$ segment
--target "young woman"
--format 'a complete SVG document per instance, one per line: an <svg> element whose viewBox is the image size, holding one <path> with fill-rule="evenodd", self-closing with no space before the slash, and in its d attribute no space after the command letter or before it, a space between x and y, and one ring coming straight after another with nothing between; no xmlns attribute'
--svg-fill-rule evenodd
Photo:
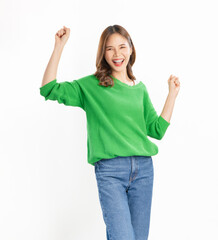
<svg viewBox="0 0 218 240"><path fill-rule="evenodd" d="M70 35L70 29L65 27L57 32L55 36L55 46L52 55L45 71L40 91L45 100L55 100L65 105L79 107L86 112L87 124L87 157L88 163L94 166L98 188L98 192L104 221L106 225L107 240L147 240L149 233L149 228L154 174L152 156L158 153L158 146L150 141L147 136L157 139L162 139L169 125L175 101L180 88L180 83L177 77L171 75L168 80L169 92L162 113L158 116L152 104L145 84L134 77L132 69L136 56L135 49L131 37L123 27L118 25L108 26L103 32L99 43L96 62L96 72L73 81L57 82L56 76L58 64L64 47Z"/></svg>

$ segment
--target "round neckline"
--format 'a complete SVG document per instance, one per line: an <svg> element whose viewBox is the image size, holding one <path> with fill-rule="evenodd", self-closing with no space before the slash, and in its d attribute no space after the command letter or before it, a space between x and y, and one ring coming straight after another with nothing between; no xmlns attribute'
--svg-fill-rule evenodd
<svg viewBox="0 0 218 240"><path fill-rule="evenodd" d="M118 84L128 88L135 88L139 87L142 83L141 81L138 83L132 86L125 83L118 79L114 77L110 74L111 77L115 80L116 80L116 81Z"/></svg>

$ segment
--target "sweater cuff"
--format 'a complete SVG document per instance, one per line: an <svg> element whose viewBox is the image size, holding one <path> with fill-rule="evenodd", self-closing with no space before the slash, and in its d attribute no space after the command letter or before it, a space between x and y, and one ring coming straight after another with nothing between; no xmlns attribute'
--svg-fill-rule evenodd
<svg viewBox="0 0 218 240"><path fill-rule="evenodd" d="M50 91L52 88L56 83L57 79L55 79L53 80L39 88L40 90L40 94L43 96L47 96Z"/></svg>
<svg viewBox="0 0 218 240"><path fill-rule="evenodd" d="M158 120L161 126L161 127L163 130L165 132L170 124L171 123L167 121L160 115Z"/></svg>

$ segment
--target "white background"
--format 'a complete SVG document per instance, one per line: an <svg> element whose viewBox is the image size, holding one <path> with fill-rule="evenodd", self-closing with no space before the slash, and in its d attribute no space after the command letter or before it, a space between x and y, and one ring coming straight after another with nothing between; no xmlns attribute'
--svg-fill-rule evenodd
<svg viewBox="0 0 218 240"><path fill-rule="evenodd" d="M164 105L168 92L168 79L171 74L179 77L181 88L176 100L170 126L161 141L149 138L160 147L158 155L153 156L154 168L154 185L149 240L218 240L218 159L217 155L218 141L217 86L218 46L217 23L218 19L216 1L174 1L130 1L126 0L58 1L0 0L0 19L1 33L0 42L1 86L0 101L1 105L0 146L0 240L83 240L92 239L99 240L106 239L106 231L99 202L94 167L87 163L87 154L86 115L82 109L63 105L53 101L45 101L39 92L44 72L54 47L55 33L65 25L71 29L70 37L63 51L58 70L57 78L58 82L75 80L95 72L95 63L98 43L103 30L110 25L119 24L129 32L136 49L136 61L133 67L133 72L137 79L143 81L146 85L156 111L160 114Z"/></svg>

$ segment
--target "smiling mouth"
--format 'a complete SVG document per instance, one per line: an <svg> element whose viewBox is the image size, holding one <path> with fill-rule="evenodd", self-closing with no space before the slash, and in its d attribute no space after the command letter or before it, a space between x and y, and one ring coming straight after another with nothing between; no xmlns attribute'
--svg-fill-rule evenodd
<svg viewBox="0 0 218 240"><path fill-rule="evenodd" d="M124 61L124 59L122 60L117 61L119 60L116 61L114 60L111 61L113 62L115 66L121 66Z"/></svg>
<svg viewBox="0 0 218 240"><path fill-rule="evenodd" d="M121 62L125 59L113 59L115 60L111 60L114 62Z"/></svg>

